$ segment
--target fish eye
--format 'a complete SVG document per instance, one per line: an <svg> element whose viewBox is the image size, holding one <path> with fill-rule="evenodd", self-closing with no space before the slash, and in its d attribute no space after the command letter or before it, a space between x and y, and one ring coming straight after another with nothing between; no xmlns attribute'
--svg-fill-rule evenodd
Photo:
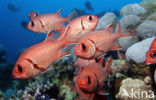
<svg viewBox="0 0 156 100"><path fill-rule="evenodd" d="M33 26L34 28L34 24L35 25L33 21L31 23L32 28Z"/></svg>
<svg viewBox="0 0 156 100"><path fill-rule="evenodd" d="M91 84L91 80L89 76L87 76L88 80L88 83L86 84Z"/></svg>
<svg viewBox="0 0 156 100"><path fill-rule="evenodd" d="M156 53L152 53L151 56L152 57L156 57Z"/></svg>
<svg viewBox="0 0 156 100"><path fill-rule="evenodd" d="M86 48L85 44L81 44L82 48L82 50L86 50Z"/></svg>
<svg viewBox="0 0 156 100"><path fill-rule="evenodd" d="M18 65L17 67L19 72L23 72L23 69L21 65Z"/></svg>
<svg viewBox="0 0 156 100"><path fill-rule="evenodd" d="M93 16L90 15L88 18L89 21L92 21L93 20Z"/></svg>

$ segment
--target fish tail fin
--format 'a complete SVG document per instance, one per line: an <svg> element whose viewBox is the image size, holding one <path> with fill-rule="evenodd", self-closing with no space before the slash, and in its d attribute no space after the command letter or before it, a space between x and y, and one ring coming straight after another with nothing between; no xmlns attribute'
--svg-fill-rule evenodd
<svg viewBox="0 0 156 100"><path fill-rule="evenodd" d="M61 9L55 13L58 15L60 14L61 11L62 13L62 9Z"/></svg>
<svg viewBox="0 0 156 100"><path fill-rule="evenodd" d="M64 17L65 21L69 22L71 20L69 20L73 15L75 13L71 13L70 15L65 18Z"/></svg>
<svg viewBox="0 0 156 100"><path fill-rule="evenodd" d="M110 74L112 74L112 72L110 68L113 58L111 57L113 56L109 57L108 61L107 62L105 67Z"/></svg>
<svg viewBox="0 0 156 100"><path fill-rule="evenodd" d="M119 21L118 25L117 30L115 35L118 37L126 37L135 36L132 34L125 35L119 33L121 33L121 26Z"/></svg>

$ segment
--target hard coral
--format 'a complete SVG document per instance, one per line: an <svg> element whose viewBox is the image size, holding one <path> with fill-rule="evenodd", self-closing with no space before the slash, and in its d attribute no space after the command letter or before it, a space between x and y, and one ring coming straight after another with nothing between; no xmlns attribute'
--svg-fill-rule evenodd
<svg viewBox="0 0 156 100"><path fill-rule="evenodd" d="M156 36L156 30L155 25L156 27L156 21L152 21L148 20L149 21L146 21L141 24L137 27L137 34L139 39L141 40L151 37Z"/></svg>
<svg viewBox="0 0 156 100"><path fill-rule="evenodd" d="M128 15L137 15L141 14L146 13L146 9L145 8L140 6L141 5L134 3L136 4L129 4L125 6L121 9L120 13L122 17Z"/></svg>

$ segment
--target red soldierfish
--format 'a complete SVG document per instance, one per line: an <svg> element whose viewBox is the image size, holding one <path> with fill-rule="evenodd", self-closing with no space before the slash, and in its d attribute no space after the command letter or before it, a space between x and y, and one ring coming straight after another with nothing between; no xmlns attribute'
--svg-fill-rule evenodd
<svg viewBox="0 0 156 100"><path fill-rule="evenodd" d="M83 16L73 19L75 20L70 21L68 25L70 25L71 29L69 33L68 32L67 40L70 41L74 42L78 42L79 39L88 32L92 31L96 28L99 18L96 16L90 15L86 15L88 16ZM61 32L65 29L67 28L65 26L65 28L61 30Z"/></svg>
<svg viewBox="0 0 156 100"><path fill-rule="evenodd" d="M32 46L24 51L24 52L18 59L16 63L14 68L13 69L13 78L21 79L25 79L33 77L39 74L48 70L50 65L56 60L60 58L69 54L70 53L64 53L64 55L61 51L67 43L66 39L66 35L62 38L63 39L59 38L55 41L48 40L51 38L52 34L52 33L53 32L49 33L45 41L42 42ZM67 33L70 28L68 27L65 34Z"/></svg>
<svg viewBox="0 0 156 100"><path fill-rule="evenodd" d="M74 78L74 88L77 93L78 93L80 100L95 100L94 98L96 93L100 94L101 95L107 95L107 93L103 91L100 91L103 89L104 81L108 74L111 72L109 66L110 68L111 61L112 63L112 59L111 57L108 61L108 62L104 68L103 68L102 64L103 62L102 60L97 63L96 62L88 64L87 66L81 68L81 72L77 74Z"/></svg>
<svg viewBox="0 0 156 100"><path fill-rule="evenodd" d="M156 62L156 38L155 38L152 43L150 47L149 51L146 52L146 63L147 65L151 64L155 64Z"/></svg>
<svg viewBox="0 0 156 100"><path fill-rule="evenodd" d="M39 15L35 12L33 12L29 14L29 18L32 20L28 23L27 28L32 31L38 33L47 33L52 31L53 30L62 28L63 21L64 22L69 22L69 18L74 14L72 14L65 18L63 18L58 14L63 10L59 10L56 14L45 14L37 16Z"/></svg>
<svg viewBox="0 0 156 100"><path fill-rule="evenodd" d="M105 30L96 30L89 33L87 35L80 39L80 40L77 45L76 45L74 49L75 53L75 55L81 58L86 59L90 59L97 58L105 54L109 51L119 49L120 47L115 44L115 42L118 38L123 37L134 36L132 35L124 35L120 34L120 22L118 25L118 28L115 34L111 33L113 32L107 31L112 28L112 25L108 26L109 27Z"/></svg>

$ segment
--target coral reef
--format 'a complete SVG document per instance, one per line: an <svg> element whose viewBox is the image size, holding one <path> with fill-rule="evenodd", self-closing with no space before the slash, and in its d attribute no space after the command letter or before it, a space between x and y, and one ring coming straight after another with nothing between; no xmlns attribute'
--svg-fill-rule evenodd
<svg viewBox="0 0 156 100"><path fill-rule="evenodd" d="M146 13L146 9L143 7L142 7L138 4L129 4L125 6L121 9L120 13L122 17L128 15L137 15Z"/></svg>
<svg viewBox="0 0 156 100"><path fill-rule="evenodd" d="M151 20L156 21L156 12L152 13L152 14L148 16L147 20Z"/></svg>
<svg viewBox="0 0 156 100"><path fill-rule="evenodd" d="M139 5L143 7L147 10L150 11L151 10L155 10L156 6L156 1L154 0L145 0L139 3Z"/></svg>
<svg viewBox="0 0 156 100"><path fill-rule="evenodd" d="M138 24L139 24L141 20L139 19L141 18L136 15L128 15L123 17L122 17L120 21L122 29L122 31L127 30L125 29L133 27Z"/></svg>
<svg viewBox="0 0 156 100"><path fill-rule="evenodd" d="M148 20L149 21L146 21L141 24L137 27L137 34L139 39L141 40L151 37L156 36L156 31L155 27L156 25L156 21L152 21Z"/></svg>

